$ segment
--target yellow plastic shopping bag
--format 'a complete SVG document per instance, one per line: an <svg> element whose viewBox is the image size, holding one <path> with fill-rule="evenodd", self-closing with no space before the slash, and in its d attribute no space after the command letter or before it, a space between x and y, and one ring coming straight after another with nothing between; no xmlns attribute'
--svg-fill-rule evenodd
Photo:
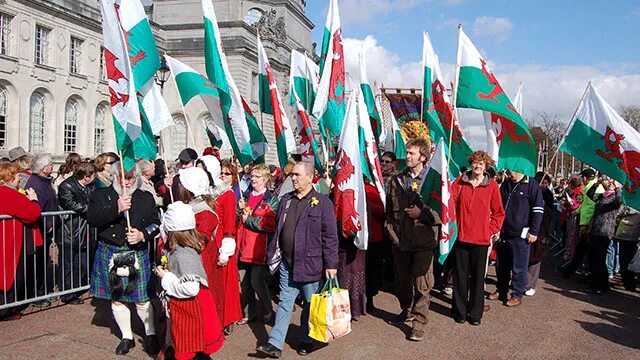
<svg viewBox="0 0 640 360"><path fill-rule="evenodd" d="M326 280L322 290L317 294L312 295L310 307L309 326L309 336L314 339L321 342L327 343L332 340L339 338L351 332L351 326L350 303L348 290L339 288L339 284L336 278Z"/></svg>

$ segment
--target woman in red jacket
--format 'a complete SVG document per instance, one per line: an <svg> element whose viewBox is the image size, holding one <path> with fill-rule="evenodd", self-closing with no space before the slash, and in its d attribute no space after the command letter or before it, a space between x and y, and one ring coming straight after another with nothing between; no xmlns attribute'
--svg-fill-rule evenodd
<svg viewBox="0 0 640 360"><path fill-rule="evenodd" d="M21 169L16 163L1 163L0 169L0 215L8 215L12 219L0 220L0 305L4 305L15 301L24 300L25 281L24 277L25 267L24 259L28 256L22 254L27 241L23 241L24 233L23 228L32 230L28 236L32 237L34 245L38 247L43 246L42 238L36 222L40 216L41 212L36 193L33 189L26 189L26 196L17 191L20 180L19 173ZM20 319L21 306L7 310L0 311L0 319Z"/></svg>
<svg viewBox="0 0 640 360"><path fill-rule="evenodd" d="M498 184L484 171L495 162L483 151L476 151L469 156L469 163L472 169L465 173L454 182L452 191L456 209L458 229L458 239L453 254L455 263L453 277L454 286L452 316L456 322L462 323L466 320L472 325L480 325L484 307L484 282L487 253L493 235L499 233L505 216Z"/></svg>
<svg viewBox="0 0 640 360"><path fill-rule="evenodd" d="M239 264L241 287L241 302L245 316L238 324L242 325L258 317L252 311L257 294L259 306L262 313L262 322L267 323L271 322L273 315L270 292L267 281L266 252L268 240L276 230L276 219L279 200L268 188L271 182L271 172L267 166L261 164L254 167L251 172L251 187L252 191L245 194L238 204L240 217L238 227Z"/></svg>

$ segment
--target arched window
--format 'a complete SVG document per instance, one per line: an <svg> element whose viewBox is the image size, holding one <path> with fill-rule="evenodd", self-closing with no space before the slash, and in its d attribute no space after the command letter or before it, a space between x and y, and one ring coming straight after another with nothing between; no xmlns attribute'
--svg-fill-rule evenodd
<svg viewBox="0 0 640 360"><path fill-rule="evenodd" d="M261 9L257 8L250 8L245 15L244 20L244 22L251 26L255 26L263 15L263 11Z"/></svg>
<svg viewBox="0 0 640 360"><path fill-rule="evenodd" d="M105 139L105 126L107 122L108 111L105 105L99 105L96 109L95 116L94 139L94 154L99 154L104 151Z"/></svg>
<svg viewBox="0 0 640 360"><path fill-rule="evenodd" d="M6 149L7 127L7 104L8 96L6 88L0 86L0 149Z"/></svg>
<svg viewBox="0 0 640 360"><path fill-rule="evenodd" d="M44 149L44 125L45 111L46 97L40 92L37 91L32 94L30 101L29 138L29 150L31 153L38 152L42 152Z"/></svg>
<svg viewBox="0 0 640 360"><path fill-rule="evenodd" d="M172 132L171 139L171 149L173 154L177 156L180 152L187 147L187 127L185 119L182 115L174 115L173 118L175 125Z"/></svg>
<svg viewBox="0 0 640 360"><path fill-rule="evenodd" d="M79 107L78 102L74 99L71 98L67 101L65 109L64 130L64 153L72 152L76 151L77 136L77 131L78 117Z"/></svg>
<svg viewBox="0 0 640 360"><path fill-rule="evenodd" d="M202 120L204 128L204 130L202 133L203 137L203 141L204 147L207 147L211 145L210 138L209 138L207 129L215 129L215 125L213 121L213 120L209 114L207 114L203 116Z"/></svg>

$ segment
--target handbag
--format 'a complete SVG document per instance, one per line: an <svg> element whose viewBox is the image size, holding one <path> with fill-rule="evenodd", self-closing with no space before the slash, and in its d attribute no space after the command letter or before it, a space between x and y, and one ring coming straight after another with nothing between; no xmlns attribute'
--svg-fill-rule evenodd
<svg viewBox="0 0 640 360"><path fill-rule="evenodd" d="M636 252L632 260L629 264L628 266L628 270L637 274L640 274L640 247Z"/></svg>
<svg viewBox="0 0 640 360"><path fill-rule="evenodd" d="M115 299L123 295L128 295L135 289L138 279L138 270L141 269L136 251L130 250L113 254L109 262L109 279L112 295ZM128 282L126 288L123 288L123 277L128 278Z"/></svg>
<svg viewBox="0 0 640 360"><path fill-rule="evenodd" d="M351 321L349 292L345 289L340 289L337 277L326 279L323 287L319 293L312 295L310 306L309 323L309 337L318 341L326 343L339 338L351 332Z"/></svg>

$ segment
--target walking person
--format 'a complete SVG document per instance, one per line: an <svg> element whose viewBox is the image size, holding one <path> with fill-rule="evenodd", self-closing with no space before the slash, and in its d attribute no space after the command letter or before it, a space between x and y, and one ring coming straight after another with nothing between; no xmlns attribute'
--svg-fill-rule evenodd
<svg viewBox="0 0 640 360"><path fill-rule="evenodd" d="M312 351L312 340L309 336L309 309L312 295L317 292L323 275L327 278L336 277L338 262L338 248L337 227L333 204L329 198L313 189L314 164L305 162L299 162L293 167L292 176L294 191L286 194L281 199L278 211L276 233L267 250L267 263L271 272L280 271L280 300L277 308L275 322L267 344L258 346L255 351L272 358L280 358L291 319L295 300L301 292L304 300L300 321L298 355L305 356Z"/></svg>
<svg viewBox="0 0 640 360"><path fill-rule="evenodd" d="M416 138L408 141L406 145L406 167L404 171L393 176L390 180L386 203L386 215L387 229L390 233L393 242L392 249L398 284L396 295L400 303L401 311L393 323L400 324L407 322L412 323L412 330L408 340L415 341L421 341L424 337L426 325L429 319L430 290L433 286L433 272L432 267L441 221L437 213L423 203L418 194L424 180L427 170L425 165L430 156L430 144L427 140Z"/></svg>
<svg viewBox="0 0 640 360"><path fill-rule="evenodd" d="M530 247L533 242L537 241L544 212L544 202L539 185L534 179L524 174L513 171L507 171L507 178L501 186L501 195L505 213L505 218L500 235L500 240L497 246L497 290L488 296L489 300L501 300L509 307L514 307L521 304L528 281L528 271ZM507 299L510 282L512 287L511 297Z"/></svg>
<svg viewBox="0 0 640 360"><path fill-rule="evenodd" d="M455 265L453 271L453 297L452 316L457 323L463 323L467 321L472 325L480 325L484 309L484 285L485 273L488 251L493 237L499 233L505 216L499 186L489 175L485 170L495 163L485 151L476 151L469 156L470 169L453 182L452 190L458 225L458 237L452 253Z"/></svg>

